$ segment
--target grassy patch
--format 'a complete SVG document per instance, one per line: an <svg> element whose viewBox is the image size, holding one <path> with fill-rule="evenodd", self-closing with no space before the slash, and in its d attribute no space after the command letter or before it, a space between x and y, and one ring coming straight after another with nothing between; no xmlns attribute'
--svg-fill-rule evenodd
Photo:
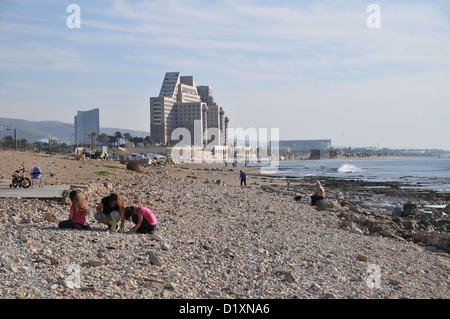
<svg viewBox="0 0 450 319"><path fill-rule="evenodd" d="M103 167L108 168L117 169L118 167L119 166L109 165L103 165Z"/></svg>
<svg viewBox="0 0 450 319"><path fill-rule="evenodd" d="M97 175L106 176L111 175L115 175L114 173L107 171L100 171L96 172Z"/></svg>

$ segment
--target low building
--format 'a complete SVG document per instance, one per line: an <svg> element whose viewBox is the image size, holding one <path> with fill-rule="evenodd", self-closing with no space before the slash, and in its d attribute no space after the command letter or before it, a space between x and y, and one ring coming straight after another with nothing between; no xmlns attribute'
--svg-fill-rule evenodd
<svg viewBox="0 0 450 319"><path fill-rule="evenodd" d="M323 140L280 140L278 143L280 151L287 152L303 151L320 150L326 150L331 148L331 139L327 139Z"/></svg>

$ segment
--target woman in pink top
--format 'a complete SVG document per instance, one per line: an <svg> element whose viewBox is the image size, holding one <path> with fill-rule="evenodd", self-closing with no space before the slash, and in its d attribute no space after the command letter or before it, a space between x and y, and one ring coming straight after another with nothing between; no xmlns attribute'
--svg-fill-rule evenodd
<svg viewBox="0 0 450 319"><path fill-rule="evenodd" d="M156 229L157 225L157 221L155 216L150 209L142 206L137 207L133 206L130 206L125 208L125 219L129 220L131 219L135 225L130 231L133 231L139 233L148 233L152 232Z"/></svg>
<svg viewBox="0 0 450 319"><path fill-rule="evenodd" d="M61 221L58 225L59 228L65 228L87 229L91 228L87 225L85 225L86 215L88 206L86 200L83 198L78 190L74 190L70 192L69 197L72 203L70 209L69 220Z"/></svg>

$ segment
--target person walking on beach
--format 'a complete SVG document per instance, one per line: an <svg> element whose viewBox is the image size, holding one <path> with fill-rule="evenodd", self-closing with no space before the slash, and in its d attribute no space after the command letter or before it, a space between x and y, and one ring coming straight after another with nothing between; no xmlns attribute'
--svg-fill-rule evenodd
<svg viewBox="0 0 450 319"><path fill-rule="evenodd" d="M318 200L323 200L325 197L325 193L324 189L319 181L317 181L316 184L316 188L314 193L311 197L311 206L315 206Z"/></svg>
<svg viewBox="0 0 450 319"><path fill-rule="evenodd" d="M246 177L247 177L246 173L241 170L240 173L240 183L241 187L243 183L246 187Z"/></svg>
<svg viewBox="0 0 450 319"><path fill-rule="evenodd" d="M69 220L61 221L58 225L59 228L82 229L90 229L90 225L85 225L85 219L87 211L88 205L85 199L81 195L80 191L76 190L70 191L69 197L72 203L70 209Z"/></svg>
<svg viewBox="0 0 450 319"><path fill-rule="evenodd" d="M123 228L125 220L125 206L123 200L115 193L111 193L109 196L102 198L99 204L96 209L97 212L94 214L94 218L98 221L102 223L107 224L109 229L115 232L120 219L121 224L120 225L119 231L123 231Z"/></svg>
<svg viewBox="0 0 450 319"><path fill-rule="evenodd" d="M128 206L125 210L125 219L133 221L135 225L130 231L140 233L151 233L156 229L157 225L157 221L155 216L149 208L140 206L139 207L133 206Z"/></svg>

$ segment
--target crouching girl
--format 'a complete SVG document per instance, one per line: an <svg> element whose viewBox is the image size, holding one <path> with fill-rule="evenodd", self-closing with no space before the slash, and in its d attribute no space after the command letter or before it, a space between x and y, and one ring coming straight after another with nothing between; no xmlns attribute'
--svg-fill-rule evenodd
<svg viewBox="0 0 450 319"><path fill-rule="evenodd" d="M125 219L133 221L135 225L130 231L141 233L151 233L156 229L157 225L157 221L155 216L150 209L142 206L137 207L133 206L129 206L125 208Z"/></svg>

